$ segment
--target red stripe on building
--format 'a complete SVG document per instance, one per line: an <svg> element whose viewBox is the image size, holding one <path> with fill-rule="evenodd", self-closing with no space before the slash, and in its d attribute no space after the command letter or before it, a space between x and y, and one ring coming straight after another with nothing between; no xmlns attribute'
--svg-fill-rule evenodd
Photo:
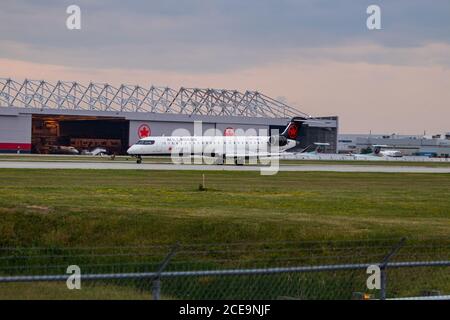
<svg viewBox="0 0 450 320"><path fill-rule="evenodd" d="M0 150L19 150L30 151L31 149L31 144L29 143L0 143Z"/></svg>

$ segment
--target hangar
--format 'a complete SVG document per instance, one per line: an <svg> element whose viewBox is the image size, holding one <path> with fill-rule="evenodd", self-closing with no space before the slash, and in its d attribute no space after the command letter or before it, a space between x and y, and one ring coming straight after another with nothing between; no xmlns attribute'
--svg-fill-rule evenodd
<svg viewBox="0 0 450 320"><path fill-rule="evenodd" d="M60 81L53 83L42 80L25 80L21 83L11 79L0 79L0 153L55 153L55 147L71 147L81 151L102 147L115 154L125 154L126 149L140 138L152 135L172 135L175 129L182 129L194 135L194 122L201 121L203 133L209 129L216 129L224 134L233 134L239 130L262 129L269 133L273 130L283 130L288 120L294 116L310 117L309 115L256 91L247 91L243 93L236 90L189 88L180 88L176 90L168 87L144 87L137 85L121 85L117 87L110 84L91 83L84 85L77 82ZM316 142L326 142L330 144L328 152L335 153L337 144L338 118L334 117L317 117L325 120L321 127L308 124L300 134L300 147L306 147Z"/></svg>

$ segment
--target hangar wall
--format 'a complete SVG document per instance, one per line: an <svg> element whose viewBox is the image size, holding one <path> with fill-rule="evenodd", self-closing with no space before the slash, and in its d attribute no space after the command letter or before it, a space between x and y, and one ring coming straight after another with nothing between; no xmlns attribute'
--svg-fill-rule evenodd
<svg viewBox="0 0 450 320"><path fill-rule="evenodd" d="M284 130L289 118L272 118L232 116L186 115L137 112L115 112L107 111L33 108L15 107L0 107L0 152L16 153L19 146L22 152L30 152L32 140L32 117L56 116L61 117L78 117L82 119L90 118L101 119L108 119L112 122L129 122L129 130L126 134L128 141L124 137L123 142L132 145L139 139L139 127L147 124L151 136L166 135L171 135L174 130L180 128L185 128L190 134L194 134L194 121L202 121L203 132L209 129L217 129L224 135L226 128L231 128L239 135L238 129L248 130L253 129L259 134L260 128L270 133L270 128ZM336 117L321 118L328 119L324 129L328 128L325 133L321 129L314 134L314 126L310 126L311 134L301 139L304 143L323 142L330 142L330 147L327 152L335 153L338 122Z"/></svg>
<svg viewBox="0 0 450 320"><path fill-rule="evenodd" d="M307 129L301 132L300 143L300 148L305 148L313 145L317 142L322 143L329 143L329 145L324 148L324 153L337 153L338 127L338 117L317 117L317 119L325 120L328 125L326 126L308 126Z"/></svg>
<svg viewBox="0 0 450 320"><path fill-rule="evenodd" d="M269 125L260 125L256 124L250 125L234 123L217 123L216 127L220 132L224 133L227 128L231 128L235 130L234 131L240 135L242 134L249 135L261 135L270 135L269 129ZM245 131L242 133L238 133L240 129L241 130ZM255 130L250 130L253 129Z"/></svg>
<svg viewBox="0 0 450 320"><path fill-rule="evenodd" d="M30 153L31 149L31 114L17 114L15 115L4 115L0 116L0 153L16 153L20 150L20 153Z"/></svg>
<svg viewBox="0 0 450 320"><path fill-rule="evenodd" d="M182 128L182 129L186 129L189 133L183 132L175 133L175 135L194 135L194 122L174 122L152 121L130 120L129 135L129 144L131 145L137 142L141 138L147 135L145 131L148 131L148 135L153 136L163 136L161 135L169 136L173 134L175 130ZM202 122L202 130L204 134L206 130L215 128L215 123L206 123Z"/></svg>
<svg viewBox="0 0 450 320"><path fill-rule="evenodd" d="M147 135L154 136L159 136L164 135L169 136L174 134L177 135L194 135L194 122L175 122L130 120L129 141L130 145L134 144L141 138ZM231 128L236 134L259 135L260 129L269 134L269 125L250 125L235 123L220 123L202 122L201 125L203 135L207 130L211 130L207 133L209 136L214 129L219 130L222 136L227 129ZM189 132L176 132L177 129L184 129Z"/></svg>

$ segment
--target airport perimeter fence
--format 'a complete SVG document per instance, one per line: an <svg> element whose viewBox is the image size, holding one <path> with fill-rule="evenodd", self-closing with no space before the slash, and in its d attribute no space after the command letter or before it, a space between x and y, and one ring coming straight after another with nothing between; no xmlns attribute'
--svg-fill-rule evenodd
<svg viewBox="0 0 450 320"><path fill-rule="evenodd" d="M390 299L417 298L450 299L450 239L433 239L425 241L410 241L395 239L368 241L272 242L185 245L181 244L127 247L27 248L0 247L0 299L232 299ZM367 284L367 268L374 265L381 270L380 289L368 289ZM69 265L79 266L81 273L80 279L81 289L68 290L67 283L76 284L71 273L66 273Z"/></svg>

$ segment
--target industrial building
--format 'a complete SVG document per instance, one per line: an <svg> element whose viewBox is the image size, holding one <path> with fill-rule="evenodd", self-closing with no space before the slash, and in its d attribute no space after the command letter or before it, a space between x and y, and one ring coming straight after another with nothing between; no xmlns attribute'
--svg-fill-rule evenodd
<svg viewBox="0 0 450 320"><path fill-rule="evenodd" d="M255 129L257 134L261 128L269 134L277 130L283 130L288 120L294 116L310 117L308 115L283 103L256 91L248 91L244 93L234 90L189 88L145 87L134 85L121 85L117 87L109 84L90 83L86 85L75 82L59 81L53 84L42 80L26 80L19 82L9 79L0 79L0 153L57 153L60 146L69 146L81 151L101 147L107 149L109 153L124 154L127 148L140 138L148 136L172 135L175 129L185 129L185 134L194 134L194 121L201 121L203 133L208 129L216 129L226 134ZM314 117L324 119L322 126L312 124L305 126L300 133L300 147L306 147L316 142L326 142L330 144L326 152L336 153L337 147L338 117Z"/></svg>
<svg viewBox="0 0 450 320"><path fill-rule="evenodd" d="M398 135L394 134L390 135L376 134L338 134L338 153L360 153L366 149L370 148L374 145L383 145L385 149L393 149L401 151L403 155L412 156L418 156L441 157L448 158L450 155L450 132L445 134L439 134L431 136L409 135Z"/></svg>

